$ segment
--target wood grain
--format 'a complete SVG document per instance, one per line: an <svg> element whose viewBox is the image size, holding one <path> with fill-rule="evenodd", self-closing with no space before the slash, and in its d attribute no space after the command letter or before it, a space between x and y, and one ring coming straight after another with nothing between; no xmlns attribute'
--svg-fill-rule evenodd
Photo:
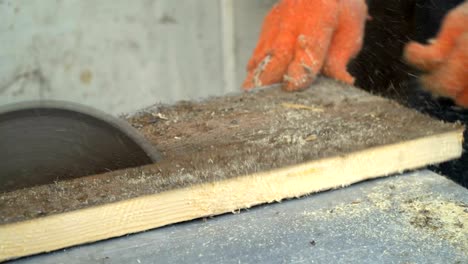
<svg viewBox="0 0 468 264"><path fill-rule="evenodd" d="M360 181L393 174L460 157L463 129L460 125L442 123L383 99L328 80L321 80L309 91L297 94L286 94L276 89L267 90L257 93L229 96L196 103L180 103L173 106L154 107L128 119L135 126L163 152L166 159L160 163L148 166L103 174L26 189L0 195L0 260L4 260L68 247L155 228L174 223L236 211L253 206L346 186Z"/></svg>

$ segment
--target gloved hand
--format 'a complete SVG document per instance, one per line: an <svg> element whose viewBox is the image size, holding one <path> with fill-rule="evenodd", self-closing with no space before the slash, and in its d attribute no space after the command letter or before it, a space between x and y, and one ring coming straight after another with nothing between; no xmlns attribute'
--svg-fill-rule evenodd
<svg viewBox="0 0 468 264"><path fill-rule="evenodd" d="M315 79L319 73L353 85L354 79L348 72L346 67L350 59L357 55L362 46L365 23L367 16L367 6L364 0L280 0L273 8L265 18L257 46L247 66L248 75L242 87L246 90L257 87L283 82L283 88L288 91L293 91L307 88Z"/></svg>
<svg viewBox="0 0 468 264"><path fill-rule="evenodd" d="M423 86L435 95L451 98L460 106L468 108L468 1L466 1L449 12L444 19L440 30L435 40L432 40L430 44L425 45L414 42L410 42L405 48L404 57L409 63L426 72L421 78Z"/></svg>

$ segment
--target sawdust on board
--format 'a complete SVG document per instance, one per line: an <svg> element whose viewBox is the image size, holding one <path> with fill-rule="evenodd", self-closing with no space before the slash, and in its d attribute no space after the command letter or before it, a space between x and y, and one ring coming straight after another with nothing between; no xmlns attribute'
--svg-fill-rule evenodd
<svg viewBox="0 0 468 264"><path fill-rule="evenodd" d="M364 199L352 201L348 203L341 204L331 209L312 211L311 212L305 211L302 215L319 220L323 220L333 218L356 219L366 219L370 214L383 213L385 222L379 224L387 225L386 221L391 222L397 222L403 233L408 235L405 239L404 235L401 239L421 241L429 239L435 243L441 243L448 242L455 247L461 249L464 253L468 248L468 204L445 197L439 195L435 195L427 190L427 185L412 181L399 180L396 184L381 184L376 186L366 195ZM369 229L363 226L363 229L356 231L372 237L383 239L380 233L370 233ZM411 236L416 232L419 236ZM421 246L431 247L422 243Z"/></svg>
<svg viewBox="0 0 468 264"><path fill-rule="evenodd" d="M204 100L200 102L182 102L172 105L157 105L126 117L129 123L140 131L160 152L163 158L160 162L152 165L101 174L0 194L0 224L9 223L75 210L196 185L282 168L324 158L335 157L374 147L383 146L448 132L460 131L461 126L456 124L446 124L382 98L373 96L354 88L326 79L319 79L313 88L299 93L285 93L279 89L266 89L253 93L247 93Z"/></svg>

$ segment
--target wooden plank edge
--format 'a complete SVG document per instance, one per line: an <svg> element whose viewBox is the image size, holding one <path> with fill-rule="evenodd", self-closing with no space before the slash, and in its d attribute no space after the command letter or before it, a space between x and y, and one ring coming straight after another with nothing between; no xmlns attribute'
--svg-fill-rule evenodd
<svg viewBox="0 0 468 264"><path fill-rule="evenodd" d="M395 144L372 148L342 156L322 159L280 169L243 176L216 182L203 184L84 209L0 226L0 261L46 252L147 230L171 224L208 216L223 214L265 203L278 202L284 199L298 197L316 192L342 187L368 179L376 178L457 158L462 155L463 129Z"/></svg>

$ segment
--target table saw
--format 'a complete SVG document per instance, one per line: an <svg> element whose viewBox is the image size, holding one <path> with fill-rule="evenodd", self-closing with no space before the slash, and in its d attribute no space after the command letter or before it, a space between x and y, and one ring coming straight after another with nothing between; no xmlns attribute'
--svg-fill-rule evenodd
<svg viewBox="0 0 468 264"><path fill-rule="evenodd" d="M163 249L137 254L135 261L145 260L142 256L172 259L178 262L197 262L192 258L195 251L203 263L226 257L237 262L270 261L267 257L278 256L278 262L305 261L307 256L318 261L325 256L335 257L355 255L364 261L363 256L401 259L413 257L410 253L418 247L422 255L439 251L455 259L465 259L467 229L466 190L443 177L426 172L375 181L370 180L422 168L459 157L462 152L463 126L456 123L445 123L408 109L394 102L322 77L312 88L300 93L285 93L278 87L208 99L198 102L182 102L172 105L157 105L122 118L162 155L155 163L75 178L60 179L47 183L0 193L0 236L2 240L0 259L5 260L65 249L65 253L111 247L100 261L112 261L114 254L120 255L120 243L149 240L145 236L164 238L163 246L185 245L185 251ZM56 261L48 258L76 259L61 252L18 261ZM68 252L68 248L149 230L160 228L151 232L78 248ZM123 246L133 253L153 248L153 244L139 242L134 246ZM207 231L206 236L193 230L212 226L215 231ZM396 256L396 248L411 250ZM372 248L376 241L382 241L382 247ZM216 248L220 245L231 249L226 252ZM255 207L259 205L284 201L284 203ZM179 232L169 244L172 232ZM77 257L76 261L92 261ZM234 214L213 218L228 213Z"/></svg>

